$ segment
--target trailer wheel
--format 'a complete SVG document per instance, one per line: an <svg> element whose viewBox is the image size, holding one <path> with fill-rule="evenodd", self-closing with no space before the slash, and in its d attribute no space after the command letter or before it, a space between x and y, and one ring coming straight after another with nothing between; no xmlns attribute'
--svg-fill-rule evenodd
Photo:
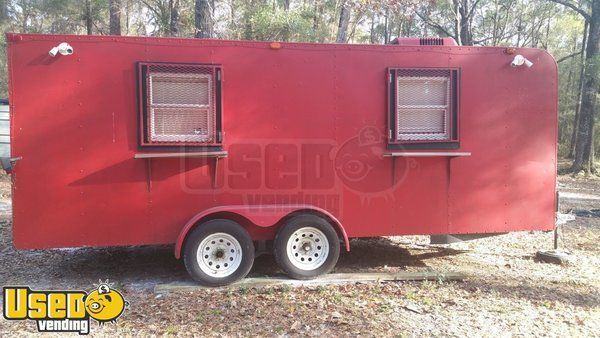
<svg viewBox="0 0 600 338"><path fill-rule="evenodd" d="M340 244L338 235L334 229L328 221L316 215L310 214L302 214L289 219L279 230L276 236L274 246L275 257L278 264L290 277L297 279L310 279L329 272L333 269L337 262L340 252Z"/></svg>
<svg viewBox="0 0 600 338"><path fill-rule="evenodd" d="M184 249L184 262L187 270L193 279L207 286L220 286L232 283L245 277L251 269L254 259L254 247L253 242L247 231L240 225L230 220L222 219L217 219L205 222L194 229L187 238Z"/></svg>

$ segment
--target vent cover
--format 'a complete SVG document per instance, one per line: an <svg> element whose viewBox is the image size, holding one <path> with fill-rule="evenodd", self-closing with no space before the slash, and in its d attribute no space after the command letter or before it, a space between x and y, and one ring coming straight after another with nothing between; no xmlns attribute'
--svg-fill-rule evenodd
<svg viewBox="0 0 600 338"><path fill-rule="evenodd" d="M435 46L439 45L450 46L457 46L456 41L452 38L448 37L444 38L436 37L414 38L400 38L396 38L391 41L390 40L390 44L394 44L406 46L417 46L422 45Z"/></svg>
<svg viewBox="0 0 600 338"><path fill-rule="evenodd" d="M444 45L444 39L442 38L420 38L420 45Z"/></svg>
<svg viewBox="0 0 600 338"><path fill-rule="evenodd" d="M216 111L215 104L216 100L215 91L217 70L214 66L171 64L146 64L142 66L145 100L144 112L145 128L144 132L146 142L151 144L155 143L176 145L181 143L204 144L214 143L216 136L215 127Z"/></svg>
<svg viewBox="0 0 600 338"><path fill-rule="evenodd" d="M412 69L408 70L398 69L396 75L396 122L397 140L419 141L436 140L450 140L450 131L451 87L451 71L435 69Z"/></svg>

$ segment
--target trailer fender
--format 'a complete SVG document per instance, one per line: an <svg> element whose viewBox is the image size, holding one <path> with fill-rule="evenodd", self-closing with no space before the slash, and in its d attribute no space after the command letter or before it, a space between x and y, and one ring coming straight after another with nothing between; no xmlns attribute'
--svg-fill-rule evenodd
<svg viewBox="0 0 600 338"><path fill-rule="evenodd" d="M233 205L231 206L219 206L208 209L197 214L188 221L182 229L175 244L175 256L178 260L181 256L182 248L188 233L197 225L200 220L215 213L226 212L237 214L247 219L259 227L270 227L276 225L279 221L293 212L302 211L310 211L318 213L329 219L337 229L344 241L346 251L350 251L349 239L345 230L340 221L329 212L321 208L310 205L292 205L288 206L276 205L258 205L254 206L240 205Z"/></svg>

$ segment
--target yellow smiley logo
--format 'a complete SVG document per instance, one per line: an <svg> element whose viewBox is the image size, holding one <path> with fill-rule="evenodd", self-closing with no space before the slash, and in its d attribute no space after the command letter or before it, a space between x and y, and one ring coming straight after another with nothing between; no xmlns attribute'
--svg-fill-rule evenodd
<svg viewBox="0 0 600 338"><path fill-rule="evenodd" d="M85 302L85 307L90 317L100 322L106 322L114 320L120 316L125 308L125 301L122 295L117 290L103 290L99 289L91 292L87 295Z"/></svg>

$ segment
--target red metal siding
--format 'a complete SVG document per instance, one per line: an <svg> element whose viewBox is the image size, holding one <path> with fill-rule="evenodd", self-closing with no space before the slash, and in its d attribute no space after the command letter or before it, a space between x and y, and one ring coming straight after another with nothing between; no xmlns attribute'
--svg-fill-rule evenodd
<svg viewBox="0 0 600 338"><path fill-rule="evenodd" d="M301 44L282 43L279 50L269 49L269 43L212 40L77 36L9 35L10 91L13 156L23 156L13 171L14 243L19 248L29 248L174 243L183 227L194 215L209 208L226 205L265 204L311 204L329 211L342 223L349 237L389 235L499 232L553 228L556 155L557 101L557 73L555 61L544 50L516 49L535 64L532 68L510 68L512 57L499 48L444 46L396 46ZM133 159L139 151L139 133L136 62L157 62L220 64L223 72L223 147L230 155L218 161L217 178L214 182L215 159ZM460 148L454 151L472 152L470 157L391 158L382 156L387 150L387 69L416 67L459 68L461 73L459 110ZM66 40L76 50L72 56L48 57L49 48ZM357 179L351 165L361 162L367 170Z"/></svg>

